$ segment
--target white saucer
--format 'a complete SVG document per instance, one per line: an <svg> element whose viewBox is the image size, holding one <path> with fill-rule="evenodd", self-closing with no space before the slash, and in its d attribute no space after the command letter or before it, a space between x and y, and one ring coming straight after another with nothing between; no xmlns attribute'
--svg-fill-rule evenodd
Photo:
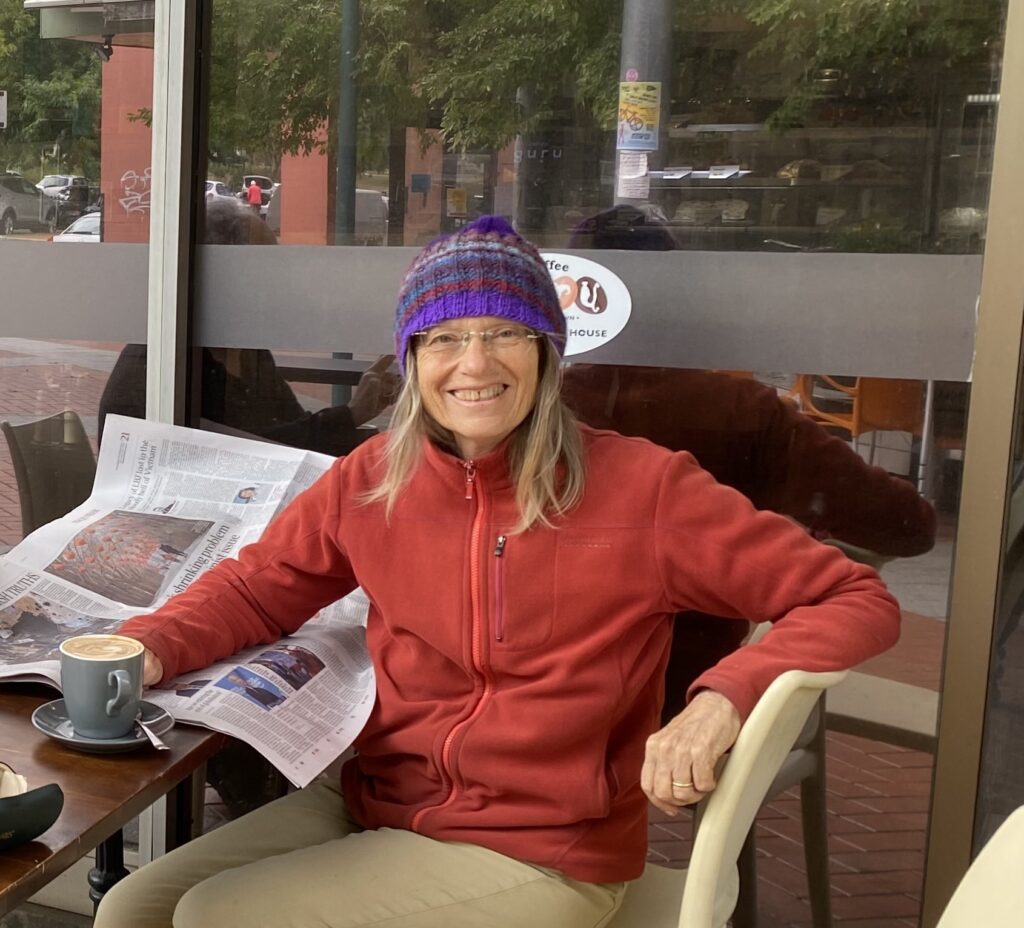
<svg viewBox="0 0 1024 928"><path fill-rule="evenodd" d="M118 753L130 751L149 744L149 740L137 725L125 736L107 739L95 739L77 735L74 731L63 699L57 699L38 707L33 713L31 719L33 725L44 734L74 749L89 753ZM140 704L142 720L158 735L162 735L175 725L173 716L162 707L143 700Z"/></svg>

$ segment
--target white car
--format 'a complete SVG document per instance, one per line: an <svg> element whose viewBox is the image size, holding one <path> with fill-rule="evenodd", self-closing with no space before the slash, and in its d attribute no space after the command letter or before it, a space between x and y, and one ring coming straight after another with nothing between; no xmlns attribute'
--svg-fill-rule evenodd
<svg viewBox="0 0 1024 928"><path fill-rule="evenodd" d="M220 181L208 179L205 183L205 197L207 202L217 199L228 199L238 202L228 186Z"/></svg>
<svg viewBox="0 0 1024 928"><path fill-rule="evenodd" d="M70 243L99 243L101 239L101 213L97 212L84 214L73 222L64 230L53 237L53 242Z"/></svg>
<svg viewBox="0 0 1024 928"><path fill-rule="evenodd" d="M45 175L36 186L41 191L48 196L55 198L62 195L67 199L73 187L81 187L88 188L89 182L86 177L73 175Z"/></svg>

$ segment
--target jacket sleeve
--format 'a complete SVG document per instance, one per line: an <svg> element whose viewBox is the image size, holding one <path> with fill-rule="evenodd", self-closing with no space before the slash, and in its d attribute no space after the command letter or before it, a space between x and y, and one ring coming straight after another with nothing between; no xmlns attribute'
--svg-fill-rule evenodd
<svg viewBox="0 0 1024 928"><path fill-rule="evenodd" d="M788 515L811 528L818 537L834 537L882 555L904 557L915 556L930 550L934 544L936 525L934 509L910 481L890 475L883 468L869 465L846 443L791 406L773 396L765 417L763 465L775 478L762 482L755 505Z"/></svg>
<svg viewBox="0 0 1024 928"><path fill-rule="evenodd" d="M770 682L787 670L825 671L851 667L891 647L899 637L899 607L873 569L853 562L833 548L815 542L806 532L778 514L757 511L740 493L723 486L697 466L690 454L675 454L662 477L656 521L655 551L670 610L696 610L714 615L772 622L776 625L758 644L738 649L702 675L691 685L690 694L707 687L728 696L745 719ZM676 634L685 634L685 624L676 628Z"/></svg>
<svg viewBox="0 0 1024 928"><path fill-rule="evenodd" d="M227 657L248 646L271 642L298 629L323 607L349 593L358 585L337 535L344 492L343 461L337 461L320 480L296 498L268 528L260 540L241 549L237 558L222 561L153 613L132 618L120 627L119 633L138 639L160 659L165 673L162 682Z"/></svg>

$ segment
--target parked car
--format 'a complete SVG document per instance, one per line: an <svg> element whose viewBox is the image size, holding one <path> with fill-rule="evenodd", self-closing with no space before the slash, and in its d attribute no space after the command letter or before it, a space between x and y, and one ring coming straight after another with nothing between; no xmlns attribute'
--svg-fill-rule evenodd
<svg viewBox="0 0 1024 928"><path fill-rule="evenodd" d="M208 179L205 183L205 197L207 202L217 199L229 199L234 201L235 197L228 186L224 183L220 181Z"/></svg>
<svg viewBox="0 0 1024 928"><path fill-rule="evenodd" d="M100 212L91 212L82 215L61 232L52 237L54 242L69 243L101 243L101 225L102 217Z"/></svg>
<svg viewBox="0 0 1024 928"><path fill-rule="evenodd" d="M89 189L89 180L83 176L58 174L44 176L36 186L40 190L48 196L53 197L68 196L72 194L72 188L83 188L83 193Z"/></svg>
<svg viewBox="0 0 1024 928"><path fill-rule="evenodd" d="M52 231L57 225L59 205L53 198L47 196L34 185L19 175L11 173L0 174L0 234L9 235L17 229L44 230Z"/></svg>
<svg viewBox="0 0 1024 928"><path fill-rule="evenodd" d="M386 245L388 226L388 197L376 190L357 188L355 192L356 196L353 244L363 244ZM272 192L266 211L266 222L275 235L280 235L281 227L281 200L283 189L278 183Z"/></svg>

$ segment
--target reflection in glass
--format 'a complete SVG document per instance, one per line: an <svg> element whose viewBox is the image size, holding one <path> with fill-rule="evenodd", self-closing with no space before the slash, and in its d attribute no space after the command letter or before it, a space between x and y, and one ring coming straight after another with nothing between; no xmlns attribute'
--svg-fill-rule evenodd
<svg viewBox="0 0 1024 928"><path fill-rule="evenodd" d="M894 4L711 3L672 3L673 25L656 41L636 44L627 27L653 3L601 1L576 14L570 4L519 3L506 12L488 3L460 3L457 13L437 3L362 4L358 48L342 49L341 4L215 1L211 82L209 180L238 195L251 175L262 177L264 215L284 244L418 244L489 211L513 217L520 229L544 245L562 245L583 218L624 200L667 222L680 248L727 250L780 249L861 252L979 252L983 244L1000 63L1003 2ZM356 144L341 137L338 68L347 52L355 54L358 107ZM337 232L337 178L356 176L353 228ZM355 157L354 176L341 169Z"/></svg>
<svg viewBox="0 0 1024 928"><path fill-rule="evenodd" d="M1009 500L1005 523L1004 556L1000 578L999 603L991 655L978 800L975 822L975 855L1010 813L1024 802L1024 783L1020 774L1024 761L1024 618L1024 386L1018 389Z"/></svg>
<svg viewBox="0 0 1024 928"><path fill-rule="evenodd" d="M90 250L89 273L73 272L85 254L65 246L105 242L147 242L149 215L150 110L152 98L152 29L124 4L92 5L71 15L54 4L32 5L13 1L0 3L0 212L0 263L11 262L0 271L0 307L7 311L7 331L22 336L0 339L0 418L10 425L5 450L0 456L0 493L6 498L0 514L0 545L4 550L18 543L26 531L69 510L88 494L99 434L97 413L102 392L126 340L125 331L146 317L144 291L137 301L124 283L126 256L146 264L146 251ZM44 303L44 311L79 327L82 319L104 318L109 329L89 333L90 342L55 339L52 328L27 307ZM46 335L31 338L37 325ZM105 39L92 33L116 33ZM144 383L137 395L144 402Z"/></svg>
<svg viewBox="0 0 1024 928"><path fill-rule="evenodd" d="M994 124L998 108L1004 1L845 2L604 0L588 3L361 3L358 49L345 44L340 3L214 0L209 121L209 198L237 194L250 174L271 182L259 214L282 245L382 246L370 257L355 249L276 251L271 262L249 248L209 254L216 273L197 297L202 317L233 320L240 331L210 341L272 351L275 367L307 414L343 405L335 388L386 347L366 300L387 277L397 280L411 257L394 246L419 246L488 212L503 215L541 248L585 250L620 275L633 294L633 312L622 336L566 366L566 395L585 420L692 452L717 478L858 557L874 557L903 606L904 636L897 648L861 669L872 678L938 691L968 391L930 349L953 338L954 319L973 318L975 293L924 297L919 287L879 309L859 282L871 273L878 302L908 280L966 279L984 249ZM850 869L878 869L871 858L880 848L905 851L892 917L916 918L932 758L903 747L832 734L832 812L847 825L837 845ZM778 848L792 845L794 805L783 800L762 821L785 868L803 863ZM742 633L720 620L707 623L696 660L705 662L734 648ZM355 54L356 139L342 133L341 63ZM256 303L245 285L258 265L273 268L272 298ZM880 389L900 398L900 416L879 419L866 409ZM749 370L684 370L675 346L693 343L710 354L684 363ZM668 26L637 42L638 24L654 10L668 11ZM766 359L738 358L762 318ZM873 336L848 347L839 333L839 315ZM279 308L288 307L295 332L262 333ZM338 271L329 300L318 294L321 259ZM337 231L343 194L355 199L352 227ZM808 922L805 902L795 900L779 921ZM848 899L843 918L871 916ZM677 683L702 668L672 666Z"/></svg>
<svg viewBox="0 0 1024 928"><path fill-rule="evenodd" d="M126 46L123 34L99 40L75 31L88 29L99 14L91 10L58 21L60 10L23 9L23 4L11 2L0 13L0 34L14 38L10 50L0 54L0 87L6 94L6 126L0 133L0 235L9 238L46 240L47 233L60 232L85 215L100 216L99 237L106 241L139 242L148 241L150 159L150 109L152 105L152 49ZM118 5L111 5L106 29L120 34ZM63 238L64 242L96 241L92 230L87 238Z"/></svg>

